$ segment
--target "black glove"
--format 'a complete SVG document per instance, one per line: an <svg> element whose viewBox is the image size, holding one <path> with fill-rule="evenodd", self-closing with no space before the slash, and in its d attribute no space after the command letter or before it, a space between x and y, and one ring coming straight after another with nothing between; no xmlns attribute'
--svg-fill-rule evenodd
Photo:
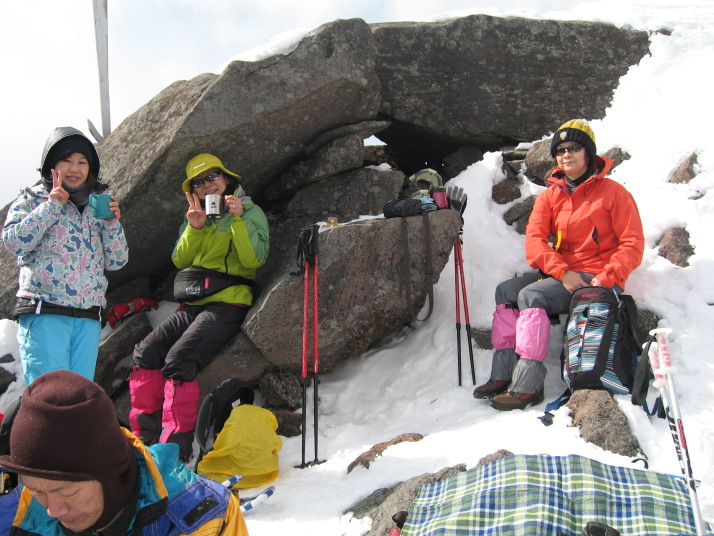
<svg viewBox="0 0 714 536"><path fill-rule="evenodd" d="M465 210L467 202L467 195L461 187L448 187L446 192L449 202L450 208L455 210L459 212L463 220L463 214Z"/></svg>

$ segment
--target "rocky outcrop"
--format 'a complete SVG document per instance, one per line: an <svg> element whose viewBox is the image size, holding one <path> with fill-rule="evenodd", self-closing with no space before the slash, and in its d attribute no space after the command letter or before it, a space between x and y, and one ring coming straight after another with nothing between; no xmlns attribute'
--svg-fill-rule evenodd
<svg viewBox="0 0 714 536"><path fill-rule="evenodd" d="M381 536L389 533L391 527L396 526L392 516L400 512L404 512L417 496L422 485L441 481L467 469L463 463L455 466L444 468L434 473L425 474L400 483L390 488L380 488L352 507L346 513L351 512L355 518L363 518L368 517L372 519L372 524L366 536Z"/></svg>
<svg viewBox="0 0 714 536"><path fill-rule="evenodd" d="M674 171L668 180L669 183L680 184L687 184L697 175L698 161L698 154L694 152L686 157Z"/></svg>
<svg viewBox="0 0 714 536"><path fill-rule="evenodd" d="M679 267L686 267L690 265L688 259L694 254L694 249L691 245L689 232L685 228L679 227L674 227L666 231L658 243L658 254Z"/></svg>
<svg viewBox="0 0 714 536"><path fill-rule="evenodd" d="M320 233L319 277L320 281L320 335L320 369L325 372L333 371L339 363L348 357L362 354L373 344L414 319L406 306L400 264L404 255L401 239L401 218L359 221ZM269 292L254 306L244 324L243 330L270 363L281 368L296 367L301 346L303 293L301 275L286 274L276 282ZM435 274L440 273L447 261L461 222L456 211L443 210L430 213L432 263ZM424 224L421 217L415 216L406 219L410 246L411 285L417 311L423 306L426 296L426 249L424 241Z"/></svg>
<svg viewBox="0 0 714 536"><path fill-rule="evenodd" d="M118 286L140 274L163 277L170 266L170 254L187 206L179 185L185 175L185 164L195 153L210 152L220 156L227 167L240 173L245 191L259 199L268 185L304 155L305 148L319 135L340 125L357 123L375 118L379 103L379 82L374 71L376 52L369 27L362 20L343 20L326 25L314 31L288 56L277 56L257 62L233 62L219 75L208 74L173 84L121 124L99 149L105 175L123 203L123 221L131 249L130 265L112 276L112 283Z"/></svg>
<svg viewBox="0 0 714 536"><path fill-rule="evenodd" d="M385 450L391 446L404 442L415 442L423 439L423 435L416 433L405 433L399 435L391 440L374 445L367 451L362 453L348 465L347 471L348 475L352 470L359 466L368 469L375 459L381 456Z"/></svg>
<svg viewBox="0 0 714 536"><path fill-rule="evenodd" d="M482 149L497 149L514 142L536 140L553 131L568 118L580 117L591 118L602 117L610 103L619 79L648 52L648 36L643 32L624 31L611 25L588 22L556 21L482 15L473 15L445 22L433 23L403 22L372 25L378 52L376 68L381 85L380 116L393 123L377 136L387 143L407 176L426 163L438 162L462 146L476 146ZM563 61L564 54L579 61Z"/></svg>
<svg viewBox="0 0 714 536"><path fill-rule="evenodd" d="M322 371L328 372L413 320L404 295L401 263L406 253L400 239L401 221L380 219L384 203L398 196L408 175L428 165L452 177L482 157L483 151L507 147L516 155L503 166L511 170L510 182L499 188L506 203L516 199L524 155L510 149L517 143L542 138L571 116L602 117L620 77L647 52L647 34L603 24L472 16L443 23L367 24L359 19L333 21L310 32L292 52L253 62L233 62L222 72L173 83L123 122L98 149L102 159L103 176L122 203L122 220L130 246L130 261L122 271L110 273L109 306L141 296L170 301L174 269L170 257L187 205L180 187L188 159L202 151L218 155L228 168L241 174L243 187L267 213L271 229L270 256L257 278L263 291L247 318L243 329L199 376L202 393L210 392L223 378L235 376L257 384L265 375L299 370L303 291L294 256L300 230L334 216L341 225L320 233L320 358ZM117 388L129 368L131 349L149 328L145 317L121 324L102 345L97 379L108 389ZM446 263L461 223L455 211L442 210L429 214L434 282ZM426 302L424 223L420 217L408 218L410 279L415 310ZM0 315L10 317L17 283L16 259L2 249L0 253ZM364 147L364 139L375 135L387 144L381 149ZM562 62L563 49L583 61ZM127 406L126 393L119 395L118 406ZM286 413L284 423L294 427L292 416ZM527 210L514 220L521 226Z"/></svg>
<svg viewBox="0 0 714 536"><path fill-rule="evenodd" d="M584 440L599 446L604 449L628 457L634 457L641 452L640 444L629 428L626 417L619 408L608 391L583 389L575 391L566 405L572 410L573 425L578 427Z"/></svg>

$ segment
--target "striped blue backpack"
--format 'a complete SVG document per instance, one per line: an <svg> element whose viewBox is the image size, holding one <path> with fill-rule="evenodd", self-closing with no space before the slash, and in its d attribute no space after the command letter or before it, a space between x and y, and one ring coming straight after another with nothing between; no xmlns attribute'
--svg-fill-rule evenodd
<svg viewBox="0 0 714 536"><path fill-rule="evenodd" d="M565 335L563 378L571 391L582 389L605 389L615 394L629 394L632 389L642 343L644 338L637 323L637 310L633 298L628 295L618 295L611 290L603 287L584 287L574 292L571 297Z"/></svg>
<svg viewBox="0 0 714 536"><path fill-rule="evenodd" d="M651 409L645 406L651 373L648 355L642 348L646 338L638 323L637 306L630 295L618 295L606 287L588 287L578 288L571 296L563 350L561 354L562 376L567 385L566 391L556 400L546 405L546 417L550 420L551 412L565 403L573 392L580 389L603 389L615 394L630 394L632 403L643 407L650 415L658 410L657 404Z"/></svg>

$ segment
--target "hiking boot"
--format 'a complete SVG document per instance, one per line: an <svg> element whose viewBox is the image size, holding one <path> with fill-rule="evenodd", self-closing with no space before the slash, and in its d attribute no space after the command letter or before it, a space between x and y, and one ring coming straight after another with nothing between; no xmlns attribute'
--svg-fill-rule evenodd
<svg viewBox="0 0 714 536"><path fill-rule="evenodd" d="M533 394L523 393L517 393L512 391L508 391L493 398L491 405L493 408L501 411L509 411L515 409L524 409L529 405L534 405L543 401L544 397L544 391L542 389Z"/></svg>
<svg viewBox="0 0 714 536"><path fill-rule="evenodd" d="M496 395L497 395L506 391L510 383L509 381L499 380L489 380L486 384L476 387L473 393L474 398L481 399L489 399Z"/></svg>

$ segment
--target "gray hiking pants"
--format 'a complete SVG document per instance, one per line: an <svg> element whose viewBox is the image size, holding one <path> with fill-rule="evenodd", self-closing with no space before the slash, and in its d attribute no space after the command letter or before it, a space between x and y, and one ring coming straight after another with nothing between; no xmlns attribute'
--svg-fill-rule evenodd
<svg viewBox="0 0 714 536"><path fill-rule="evenodd" d="M544 278L541 274L536 272L507 280L498 285L495 295L497 305L507 304L521 311L532 308L544 309L548 315L567 313L571 295L559 280L549 277ZM509 390L520 393L535 393L543 388L546 372L545 367L541 361L530 359L520 359L514 348L500 348L495 351L492 362L491 380L499 380L511 382ZM589 283L595 275L588 273L580 273L584 280Z"/></svg>

